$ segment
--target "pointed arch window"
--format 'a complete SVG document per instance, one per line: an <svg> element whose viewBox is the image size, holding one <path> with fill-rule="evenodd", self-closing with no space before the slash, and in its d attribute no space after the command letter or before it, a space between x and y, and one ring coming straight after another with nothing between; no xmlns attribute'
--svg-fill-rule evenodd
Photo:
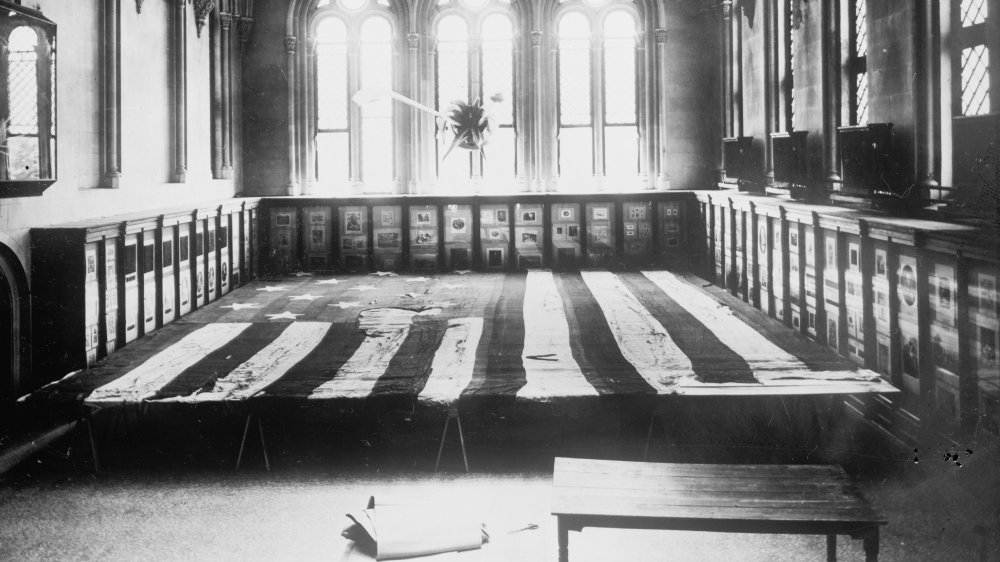
<svg viewBox="0 0 1000 562"><path fill-rule="evenodd" d="M434 25L435 47L435 103L438 110L446 113L455 100L467 103L477 100L489 107L493 125L492 135L485 147L484 155L456 149L448 153L452 138L445 124L438 121L436 132L437 190L444 191L461 189L468 183L481 181L489 187L511 186L517 172L514 84L514 24L508 13L509 2L484 0L466 0L456 3L465 10L455 8L445 11Z"/></svg>
<svg viewBox="0 0 1000 562"><path fill-rule="evenodd" d="M590 1L578 3L560 15L557 21L558 49L558 168L561 190L587 190L607 183L615 189L627 189L635 186L640 174L640 143L638 93L637 18L631 10L618 8L607 2Z"/></svg>
<svg viewBox="0 0 1000 562"><path fill-rule="evenodd" d="M317 191L324 194L345 194L353 192L382 193L393 191L396 173L394 152L395 140L394 108L391 98L383 97L366 103L360 107L351 102L352 96L362 89L373 92L394 90L394 54L396 33L384 0L320 0L314 20L316 95L316 165Z"/></svg>

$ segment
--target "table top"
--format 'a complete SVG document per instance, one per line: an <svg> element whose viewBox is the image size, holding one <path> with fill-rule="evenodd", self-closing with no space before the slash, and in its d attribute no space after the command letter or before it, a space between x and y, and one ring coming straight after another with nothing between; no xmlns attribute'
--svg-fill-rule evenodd
<svg viewBox="0 0 1000 562"><path fill-rule="evenodd" d="M555 462L552 513L556 515L719 521L750 521L761 522L885 524L886 520L863 499L841 467L832 465L752 465L680 464L556 458Z"/></svg>

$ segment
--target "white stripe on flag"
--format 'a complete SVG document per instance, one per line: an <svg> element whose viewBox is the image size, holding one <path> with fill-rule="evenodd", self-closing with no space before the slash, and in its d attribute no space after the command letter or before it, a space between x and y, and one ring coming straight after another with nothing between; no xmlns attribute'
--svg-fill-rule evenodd
<svg viewBox="0 0 1000 562"><path fill-rule="evenodd" d="M252 324L248 323L217 323L206 325L185 336L177 342L149 358L144 362L121 377L93 391L85 401L89 402L134 402L149 398L184 371L202 359L209 353L230 342Z"/></svg>
<svg viewBox="0 0 1000 562"><path fill-rule="evenodd" d="M825 373L812 371L801 361L769 340L735 316L730 309L667 271L658 271L650 272L642 271L644 275L671 297L681 306L701 321L725 345L744 358L758 380L765 384L770 378L795 376L804 377L821 377ZM826 374L836 377L836 372Z"/></svg>
<svg viewBox="0 0 1000 562"><path fill-rule="evenodd" d="M483 328L483 318L479 317L451 319L433 359L430 376L418 398L422 401L449 404L458 400L462 392L472 380L477 351Z"/></svg>
<svg viewBox="0 0 1000 562"><path fill-rule="evenodd" d="M333 378L313 390L309 398L314 399L349 398L364 398L370 395L379 378L385 373L392 359L404 342L410 331L412 317L419 313L410 310L388 308L367 310L362 312L359 318L359 328L366 332L366 337L351 357L341 367Z"/></svg>
<svg viewBox="0 0 1000 562"><path fill-rule="evenodd" d="M249 398L277 380L296 364L303 359L321 342L332 324L324 322L292 322L278 337L224 377L215 381L214 388L210 391L193 395L187 398L193 401L245 400Z"/></svg>
<svg viewBox="0 0 1000 562"><path fill-rule="evenodd" d="M523 306L525 337L522 360L527 382L517 393L518 397L545 401L550 398L569 396L598 395L597 391L586 379L572 355L569 330L561 297L551 272L528 271Z"/></svg>
<svg viewBox="0 0 1000 562"><path fill-rule="evenodd" d="M625 359L633 365L638 373L660 394L673 392L679 379L694 376L693 364L672 339L661 323L643 306L629 289L611 272L581 272L582 278L598 303L608 323L610 329Z"/></svg>

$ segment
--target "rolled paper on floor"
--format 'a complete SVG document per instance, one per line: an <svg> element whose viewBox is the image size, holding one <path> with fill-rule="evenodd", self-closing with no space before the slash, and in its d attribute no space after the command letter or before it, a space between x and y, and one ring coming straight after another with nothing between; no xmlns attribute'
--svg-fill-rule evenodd
<svg viewBox="0 0 1000 562"><path fill-rule="evenodd" d="M458 551L472 550L481 548L483 543L482 523L465 513L431 507L399 506L377 506L375 510L375 527L378 535L376 560L395 560Z"/></svg>

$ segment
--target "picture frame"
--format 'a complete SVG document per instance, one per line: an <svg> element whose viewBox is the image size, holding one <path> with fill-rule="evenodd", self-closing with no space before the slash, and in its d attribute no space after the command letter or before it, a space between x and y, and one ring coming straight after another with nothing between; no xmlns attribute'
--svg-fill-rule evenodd
<svg viewBox="0 0 1000 562"><path fill-rule="evenodd" d="M325 223L326 218L323 212L311 212L310 215L310 224L320 224Z"/></svg>
<svg viewBox="0 0 1000 562"><path fill-rule="evenodd" d="M376 247L382 249L390 249L399 248L400 244L400 237L398 232L392 231L388 232L377 232Z"/></svg>
<svg viewBox="0 0 1000 562"><path fill-rule="evenodd" d="M564 207L559 209L559 220L572 220L574 217L574 213L572 207Z"/></svg>
<svg viewBox="0 0 1000 562"><path fill-rule="evenodd" d="M395 211L392 209L383 209L380 213L380 218L381 226L386 227L390 227L395 226Z"/></svg>
<svg viewBox="0 0 1000 562"><path fill-rule="evenodd" d="M488 230L488 234L487 238L490 240L503 240L503 230L499 228L491 228Z"/></svg>
<svg viewBox="0 0 1000 562"><path fill-rule="evenodd" d="M567 233L570 238L575 238L579 236L579 229L578 225L571 225L567 227Z"/></svg>
<svg viewBox="0 0 1000 562"><path fill-rule="evenodd" d="M422 211L417 211L415 223L421 225L429 225L433 222L431 218L432 214L429 210L424 210Z"/></svg>
<svg viewBox="0 0 1000 562"><path fill-rule="evenodd" d="M609 215L609 211L607 207L593 207L592 210L592 220L599 221L608 220Z"/></svg>
<svg viewBox="0 0 1000 562"><path fill-rule="evenodd" d="M453 233L466 233L468 224L466 218L462 217L453 217L450 222L450 228Z"/></svg>
<svg viewBox="0 0 1000 562"><path fill-rule="evenodd" d="M502 268L504 265L504 254L503 249L496 248L492 248L487 250L487 267L492 268Z"/></svg>
<svg viewBox="0 0 1000 562"><path fill-rule="evenodd" d="M530 230L528 231L522 231L521 236L521 244L538 244L538 235L537 231Z"/></svg>
<svg viewBox="0 0 1000 562"><path fill-rule="evenodd" d="M274 217L275 219L275 226L280 227L289 227L291 224L291 217L290 213L275 213Z"/></svg>
<svg viewBox="0 0 1000 562"><path fill-rule="evenodd" d="M434 231L430 230L418 230L413 237L413 244L423 246L436 244L436 236Z"/></svg>
<svg viewBox="0 0 1000 562"><path fill-rule="evenodd" d="M631 220L646 220L646 208L639 206L635 206L629 208L629 214L628 218Z"/></svg>
<svg viewBox="0 0 1000 562"><path fill-rule="evenodd" d="M533 211L526 211L522 212L522 222L536 222L536 211L532 210Z"/></svg>
<svg viewBox="0 0 1000 562"><path fill-rule="evenodd" d="M496 212L496 223L507 223L507 210L503 209L497 209Z"/></svg>
<svg viewBox="0 0 1000 562"><path fill-rule="evenodd" d="M346 233L355 232L360 233L362 229L362 217L360 211L352 210L344 212L344 229Z"/></svg>
<svg viewBox="0 0 1000 562"><path fill-rule="evenodd" d="M876 276L881 277L886 277L887 274L886 269L886 254L885 250L875 250L875 272Z"/></svg>

